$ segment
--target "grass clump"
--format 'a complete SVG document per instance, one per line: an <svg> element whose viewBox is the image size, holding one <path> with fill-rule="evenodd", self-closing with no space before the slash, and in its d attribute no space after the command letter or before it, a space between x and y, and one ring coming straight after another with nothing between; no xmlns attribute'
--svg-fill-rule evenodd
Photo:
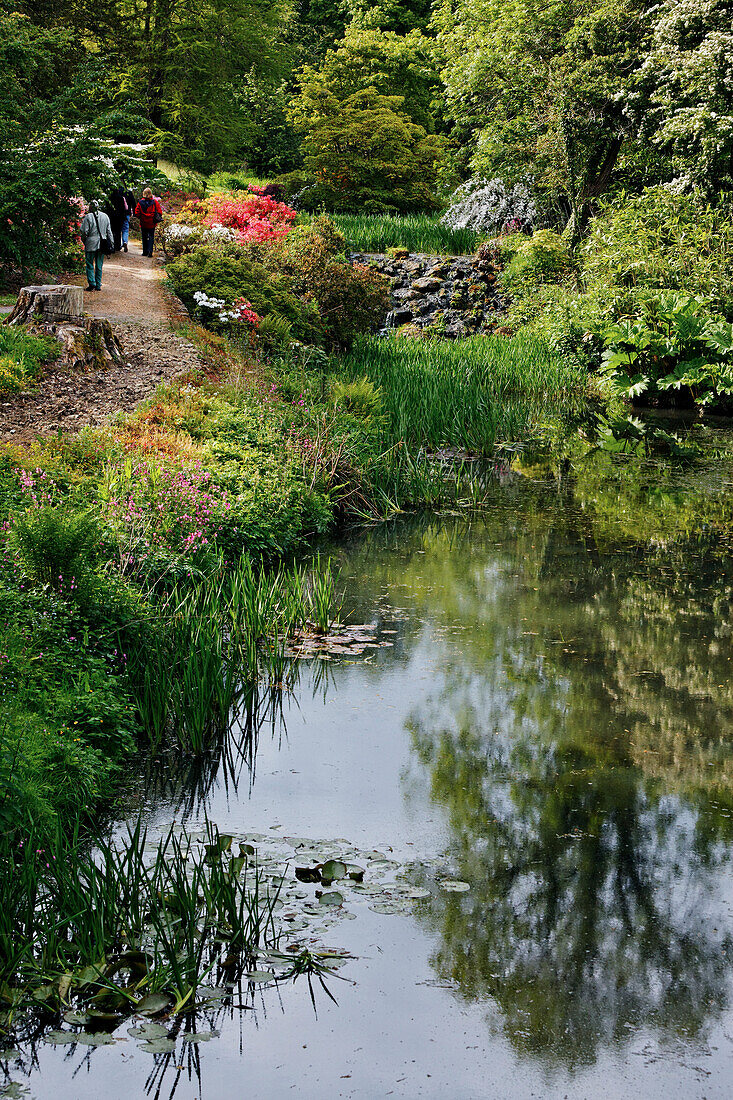
<svg viewBox="0 0 733 1100"><path fill-rule="evenodd" d="M384 439L390 444L406 443L412 447L455 447L488 454L497 443L531 439L554 419L578 415L586 405L588 394L588 377L579 366L569 366L540 339L529 337L473 337L458 341L392 339L369 338L361 341L342 365L345 376L356 379L366 377L379 388L385 420Z"/></svg>
<svg viewBox="0 0 733 1100"><path fill-rule="evenodd" d="M0 395L16 392L24 388L38 376L44 362L57 357L59 349L56 341L48 337L32 334L20 327L0 325Z"/></svg>
<svg viewBox="0 0 733 1100"><path fill-rule="evenodd" d="M476 251L479 236L472 230L451 228L445 225L436 217L426 214L389 215L384 214L334 214L331 219L345 237L348 247L353 251L377 253L384 253L393 248L403 248L412 253L441 254L470 254Z"/></svg>

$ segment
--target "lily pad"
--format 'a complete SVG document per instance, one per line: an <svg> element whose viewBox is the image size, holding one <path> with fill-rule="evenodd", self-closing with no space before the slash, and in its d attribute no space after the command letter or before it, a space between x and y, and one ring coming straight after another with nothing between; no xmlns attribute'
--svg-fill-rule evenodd
<svg viewBox="0 0 733 1100"><path fill-rule="evenodd" d="M321 869L321 877L323 882L327 885L331 882L346 877L347 873L347 865L339 860L331 859L324 863Z"/></svg>
<svg viewBox="0 0 733 1100"><path fill-rule="evenodd" d="M445 880L439 883L441 889L447 892L464 893L470 891L470 884L457 880Z"/></svg>
<svg viewBox="0 0 733 1100"><path fill-rule="evenodd" d="M252 971L247 973L247 980L252 982L263 983L274 981L276 976L273 972L261 970L259 971Z"/></svg>
<svg viewBox="0 0 733 1100"><path fill-rule="evenodd" d="M161 1037L139 1044L138 1049L142 1051L154 1054L169 1053L175 1050L176 1046L175 1040Z"/></svg>
<svg viewBox="0 0 733 1100"><path fill-rule="evenodd" d="M343 904L344 899L342 894L336 890L331 892L327 892L322 894L319 900L320 905L327 906L339 906Z"/></svg>
<svg viewBox="0 0 733 1100"><path fill-rule="evenodd" d="M199 1000L219 1001L224 999L228 994L227 990L221 987L199 986L196 991L196 995Z"/></svg>
<svg viewBox="0 0 733 1100"><path fill-rule="evenodd" d="M80 1032L74 1036L75 1043L82 1043L86 1046L111 1046L111 1044L117 1042L116 1038L108 1032Z"/></svg>
<svg viewBox="0 0 733 1100"><path fill-rule="evenodd" d="M63 1013L63 1020L71 1025L82 1026L86 1024L88 1020L87 1014L85 1011L74 1009L70 1009Z"/></svg>
<svg viewBox="0 0 733 1100"><path fill-rule="evenodd" d="M164 1011L170 1007L170 998L164 994L154 993L146 996L137 1004L135 1011L140 1014L152 1016Z"/></svg>
<svg viewBox="0 0 733 1100"><path fill-rule="evenodd" d="M319 882L321 877L319 868L295 867L295 876L299 881L311 883Z"/></svg>
<svg viewBox="0 0 733 1100"><path fill-rule="evenodd" d="M127 1034L134 1038L150 1041L161 1038L168 1037L167 1029L161 1025L153 1021L149 1021L142 1024L138 1027L129 1028Z"/></svg>
<svg viewBox="0 0 733 1100"><path fill-rule="evenodd" d="M181 1036L183 1042L193 1043L206 1042L219 1036L219 1032L215 1031L209 1031L207 1032L200 1032L186 1033Z"/></svg>

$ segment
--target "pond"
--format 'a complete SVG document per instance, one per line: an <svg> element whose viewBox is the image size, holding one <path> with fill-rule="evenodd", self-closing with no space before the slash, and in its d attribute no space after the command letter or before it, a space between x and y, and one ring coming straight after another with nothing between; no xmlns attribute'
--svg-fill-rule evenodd
<svg viewBox="0 0 733 1100"><path fill-rule="evenodd" d="M18 1094L61 1100L155 1096L205 1100L231 1095L331 1097L728 1097L733 1087L733 686L730 676L733 586L728 507L733 461L720 458L686 469L602 457L552 479L499 469L479 515L412 518L359 535L336 549L346 621L373 626L374 642L337 656L298 661L298 683L279 714L260 728L254 760L213 761L197 774L174 768L131 796L131 820L142 807L153 831L210 820L291 868L319 854L346 853L366 867L365 882L339 886L344 905L319 927L319 943L351 958L322 984L305 980L249 986L213 1004L195 1023L208 1037L155 1054L142 1049L123 1024L107 1046L51 1045L31 1035L20 1060L8 1066Z"/></svg>

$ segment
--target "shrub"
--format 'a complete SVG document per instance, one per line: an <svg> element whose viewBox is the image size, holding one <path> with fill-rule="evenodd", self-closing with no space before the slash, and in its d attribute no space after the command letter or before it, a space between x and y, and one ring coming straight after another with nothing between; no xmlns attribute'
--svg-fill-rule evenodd
<svg viewBox="0 0 733 1100"><path fill-rule="evenodd" d="M99 544L100 532L97 520L87 511L70 511L59 505L44 504L15 517L10 536L10 544L15 549L28 576L36 582L49 585L54 588L78 586L78 582L89 569L91 558Z"/></svg>
<svg viewBox="0 0 733 1100"><path fill-rule="evenodd" d="M7 326L0 326L0 394L14 392L22 388L39 374L43 362L58 357L60 347L54 339L29 333L24 328Z"/></svg>
<svg viewBox="0 0 733 1100"><path fill-rule="evenodd" d="M589 237L582 250L585 276L589 286L602 288L603 293L610 289L630 303L637 289L669 289L709 299L713 308L733 320L733 224L725 208L714 208L693 197L678 194L664 187L649 188L637 197L622 196L592 223Z"/></svg>
<svg viewBox="0 0 733 1100"><path fill-rule="evenodd" d="M521 182L509 190L499 177L489 180L480 177L471 179L459 187L452 196L450 206L441 219L444 224L454 229L466 229L493 235L506 230L516 231L530 228L536 218L536 207L528 186Z"/></svg>
<svg viewBox="0 0 733 1100"><path fill-rule="evenodd" d="M229 307L239 298L245 298L260 317L266 318L273 313L289 323L296 338L307 342L320 343L323 339L323 329L315 307L309 302L299 301L293 291L291 280L286 275L270 272L244 249L236 245L216 246L206 245L187 255L182 256L168 265L167 272L175 291L192 312L196 307L195 294L202 291L209 297L220 299Z"/></svg>
<svg viewBox="0 0 733 1100"><path fill-rule="evenodd" d="M331 220L325 216L316 219L306 226L295 227L283 240L272 246L270 262L290 276L294 294L317 307L329 347L348 348L357 334L369 331L382 321L389 307L389 282L377 272L363 265L351 264L344 255L345 241Z"/></svg>
<svg viewBox="0 0 733 1100"><path fill-rule="evenodd" d="M365 419L369 419L380 411L382 401L381 394L377 386L367 378L360 378L351 382L337 381L332 385L331 396L335 407L340 408L351 414Z"/></svg>
<svg viewBox="0 0 733 1100"><path fill-rule="evenodd" d="M660 400L664 403L710 405L719 407L729 407L733 393L733 326L720 316L711 313L703 300L674 292L648 294L638 305L635 314L609 327L605 333L607 349L602 362L622 395L633 399Z"/></svg>
<svg viewBox="0 0 733 1100"><path fill-rule="evenodd" d="M565 241L558 235L550 230L539 230L530 237L520 236L514 238L511 258L502 275L502 283L510 289L530 288L546 282L556 282L570 270L571 258L569 249Z"/></svg>
<svg viewBox="0 0 733 1100"><path fill-rule="evenodd" d="M209 229L222 226L233 231L239 243L254 242L263 242L281 237L287 233L296 217L296 211L266 194L240 194L214 193L202 203L206 211L202 223Z"/></svg>

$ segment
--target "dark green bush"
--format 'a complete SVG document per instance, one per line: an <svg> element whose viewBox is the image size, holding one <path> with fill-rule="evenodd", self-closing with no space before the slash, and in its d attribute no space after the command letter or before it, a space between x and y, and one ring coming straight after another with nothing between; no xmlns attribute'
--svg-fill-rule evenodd
<svg viewBox="0 0 733 1100"><path fill-rule="evenodd" d="M266 317L275 314L290 323L294 337L307 342L322 343L323 331L316 309L311 303L300 300L293 291L291 280L285 275L269 270L243 247L233 245L224 247L203 246L169 264L167 272L176 293L192 312L196 306L194 294L201 290L211 297L223 299L228 305L241 297L247 299L259 316Z"/></svg>
<svg viewBox="0 0 733 1100"><path fill-rule="evenodd" d="M531 237L518 235L512 238L511 257L502 274L502 282L509 290L529 288L545 283L557 282L570 271L572 262L568 245L559 235L548 229L536 231ZM508 250L505 244L504 251Z"/></svg>

